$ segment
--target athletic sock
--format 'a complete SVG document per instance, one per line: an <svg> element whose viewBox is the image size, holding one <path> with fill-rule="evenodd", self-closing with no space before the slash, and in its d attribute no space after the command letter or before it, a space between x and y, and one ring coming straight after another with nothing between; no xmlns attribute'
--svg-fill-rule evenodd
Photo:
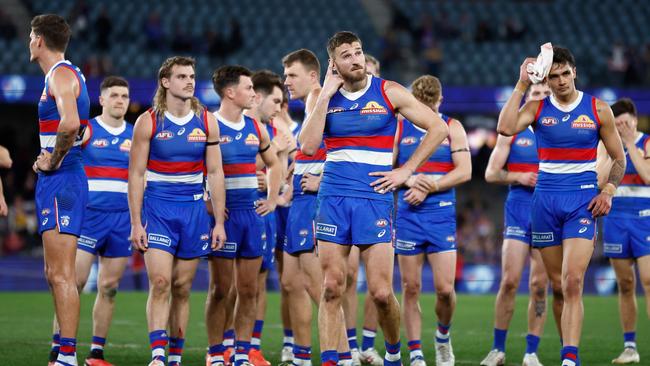
<svg viewBox="0 0 650 366"><path fill-rule="evenodd" d="M507 329L503 330L502 329L494 328L494 336L493 349L496 349L502 352L505 352L505 347L507 334L508 330Z"/></svg>
<svg viewBox="0 0 650 366"><path fill-rule="evenodd" d="M169 339L169 361L168 366L180 366L184 345L185 338L171 337Z"/></svg>
<svg viewBox="0 0 650 366"><path fill-rule="evenodd" d="M210 346L208 351L210 358L211 365L216 365L219 363L225 364L224 356L224 353L226 349L226 347L222 344L216 344Z"/></svg>
<svg viewBox="0 0 650 366"><path fill-rule="evenodd" d="M349 347L352 351L352 349L357 349L359 348L356 335L356 328L351 328L347 329L347 334Z"/></svg>
<svg viewBox="0 0 650 366"><path fill-rule="evenodd" d="M451 324L444 325L438 322L437 326L436 335L436 342L441 343L448 343L450 338L450 332Z"/></svg>
<svg viewBox="0 0 650 366"><path fill-rule="evenodd" d="M156 359L165 362L166 360L165 352L165 348L168 343L168 336L166 330L156 330L149 333L150 345L151 350L152 354L152 360Z"/></svg>
<svg viewBox="0 0 650 366"><path fill-rule="evenodd" d="M311 366L311 347L307 346L293 345L293 353L294 357L293 361L293 365L298 366Z"/></svg>
<svg viewBox="0 0 650 366"><path fill-rule="evenodd" d="M421 346L421 341L419 340L412 340L408 342L408 345L410 356L409 358L411 363L412 362L418 358L424 359Z"/></svg>
<svg viewBox="0 0 650 366"><path fill-rule="evenodd" d="M261 340L262 332L264 324L264 320L256 320L254 324L254 326L251 341L251 348L258 350L260 350L261 346Z"/></svg>
<svg viewBox="0 0 650 366"><path fill-rule="evenodd" d="M286 329L286 327L283 331L284 336L283 339L283 347L286 347L293 348L294 340L293 333L291 329Z"/></svg>
<svg viewBox="0 0 650 366"><path fill-rule="evenodd" d="M66 338L60 337L60 346L58 355L55 364L58 366L77 366L76 349L76 338Z"/></svg>
<svg viewBox="0 0 650 366"><path fill-rule="evenodd" d="M385 347L386 351L384 359L384 366L401 366L401 356L400 352L401 344L399 340L396 343L392 344L385 340Z"/></svg>
<svg viewBox="0 0 650 366"><path fill-rule="evenodd" d="M235 353L234 366L240 366L244 364L249 362L248 354L251 347L250 342L239 340L236 341Z"/></svg>
<svg viewBox="0 0 650 366"><path fill-rule="evenodd" d="M338 354L336 350L326 350L328 351L321 352L321 366L336 366L338 363Z"/></svg>
<svg viewBox="0 0 650 366"><path fill-rule="evenodd" d="M363 328L362 335L363 335L362 342L362 351L364 351L371 348L374 348L374 344L375 340L377 334L375 329Z"/></svg>
<svg viewBox="0 0 650 366"><path fill-rule="evenodd" d="M636 333L637 332L633 331L631 332L627 332L623 334L624 338L624 347L627 348L632 348L636 349L636 340L635 342L636 337Z"/></svg>
<svg viewBox="0 0 650 366"><path fill-rule="evenodd" d="M540 337L537 336L532 334L528 334L526 337L526 344L527 342L526 352L524 352L528 354L537 353L538 348L540 340Z"/></svg>
<svg viewBox="0 0 650 366"><path fill-rule="evenodd" d="M570 346L566 346L562 348L561 355L562 361L562 365L569 366L580 366L579 352L578 347Z"/></svg>

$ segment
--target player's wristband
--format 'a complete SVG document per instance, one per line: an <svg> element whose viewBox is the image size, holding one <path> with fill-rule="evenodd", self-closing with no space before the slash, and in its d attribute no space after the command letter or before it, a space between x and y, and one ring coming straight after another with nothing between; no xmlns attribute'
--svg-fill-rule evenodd
<svg viewBox="0 0 650 366"><path fill-rule="evenodd" d="M617 189L615 185L611 183L607 183L601 192L606 194L610 196L614 196L616 192Z"/></svg>

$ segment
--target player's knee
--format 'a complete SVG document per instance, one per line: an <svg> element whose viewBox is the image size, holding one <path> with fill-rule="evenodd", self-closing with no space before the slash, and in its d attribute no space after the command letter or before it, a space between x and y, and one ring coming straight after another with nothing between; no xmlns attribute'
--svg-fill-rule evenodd
<svg viewBox="0 0 650 366"><path fill-rule="evenodd" d="M384 308L388 307L393 300L394 296L392 290L387 287L386 288L382 288L371 291L371 296L373 301L378 308Z"/></svg>
<svg viewBox="0 0 650 366"><path fill-rule="evenodd" d="M288 294L295 293L300 288L300 284L302 277L303 276L292 276L284 275L286 276L282 276L280 281L282 289L288 293Z"/></svg>
<svg viewBox="0 0 650 366"><path fill-rule="evenodd" d="M514 295L516 292L518 288L519 284L516 278L514 278L510 276L505 276L502 281L501 284L501 292L507 295Z"/></svg>
<svg viewBox="0 0 650 366"><path fill-rule="evenodd" d="M62 270L57 270L50 266L46 266L46 273L47 280L50 286L55 287L63 285L67 285L74 284L76 287L76 280L71 272L64 269Z"/></svg>
<svg viewBox="0 0 650 366"><path fill-rule="evenodd" d="M545 299L548 285L546 278L535 278L535 277L531 279L530 284L530 292L537 300L541 299Z"/></svg>
<svg viewBox="0 0 650 366"><path fill-rule="evenodd" d="M452 300L455 293L453 286L454 285L450 285L446 285L436 286L436 294L438 301L445 303L450 303Z"/></svg>
<svg viewBox="0 0 650 366"><path fill-rule="evenodd" d="M404 281L402 284L402 290L405 297L411 299L419 297L421 290L421 281L417 280L413 280L415 281Z"/></svg>
<svg viewBox="0 0 650 366"><path fill-rule="evenodd" d="M333 276L329 276L324 280L323 287L323 296L324 300L328 302L336 300L342 298L343 288L344 284L342 279L336 278Z"/></svg>
<svg viewBox="0 0 650 366"><path fill-rule="evenodd" d="M209 289L208 291L209 295L209 299L219 302L220 301L224 301L227 297L229 293L230 289L231 288L226 288L223 286L219 286L214 283L210 283Z"/></svg>
<svg viewBox="0 0 650 366"><path fill-rule="evenodd" d="M169 278L165 276L161 275L154 275L151 279L150 283L151 289L154 294L161 295L165 295L170 293L171 289L171 282Z"/></svg>
<svg viewBox="0 0 650 366"><path fill-rule="evenodd" d="M118 286L119 285L115 282L107 282L109 283L100 284L99 288L98 289L99 293L105 298L109 299L110 300L114 299L117 294Z"/></svg>
<svg viewBox="0 0 650 366"><path fill-rule="evenodd" d="M249 299L253 298L254 299L257 295L257 290L256 283L257 282L253 281L248 282L242 281L242 283L238 283L237 286L237 295L239 299Z"/></svg>
<svg viewBox="0 0 650 366"><path fill-rule="evenodd" d="M626 277L621 277L617 279L618 288L620 293L625 296L626 295L631 295L634 293L635 289L635 284L634 277L630 276L624 276Z"/></svg>
<svg viewBox="0 0 650 366"><path fill-rule="evenodd" d="M171 289L172 292L172 296L176 299L184 300L189 298L190 294L191 286L191 284L181 283L175 282L177 283L174 283Z"/></svg>
<svg viewBox="0 0 650 366"><path fill-rule="evenodd" d="M573 298L580 297L582 293L583 279L582 275L568 273L565 277L562 282L562 286L563 292L565 298Z"/></svg>

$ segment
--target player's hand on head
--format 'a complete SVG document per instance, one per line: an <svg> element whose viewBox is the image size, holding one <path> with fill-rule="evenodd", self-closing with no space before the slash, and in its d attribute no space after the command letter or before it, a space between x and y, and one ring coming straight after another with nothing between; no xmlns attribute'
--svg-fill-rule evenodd
<svg viewBox="0 0 650 366"><path fill-rule="evenodd" d="M621 138L622 142L626 145L632 144L635 142L636 136L635 131L630 127L626 121L616 121L616 126Z"/></svg>
<svg viewBox="0 0 650 366"><path fill-rule="evenodd" d="M323 85L321 92L324 95L330 98L338 91L343 84L343 80L338 73L333 72L334 68L334 62L330 59L328 63L328 66Z"/></svg>
<svg viewBox="0 0 650 366"><path fill-rule="evenodd" d="M610 213L612 202L612 196L604 192L600 192L596 197L595 196L589 204L588 209L592 213L592 217L595 218L605 216Z"/></svg>
<svg viewBox="0 0 650 366"><path fill-rule="evenodd" d="M525 83L530 84L532 83L529 77L529 75L527 69L527 65L536 62L536 58L533 58L529 57L525 59L520 67L520 69L519 80Z"/></svg>
<svg viewBox="0 0 650 366"><path fill-rule="evenodd" d="M225 231L224 225L215 225L212 230L211 245L212 250L218 250L222 248L223 248L224 244L227 239L227 237Z"/></svg>
<svg viewBox="0 0 650 366"><path fill-rule="evenodd" d="M518 183L524 186L533 187L537 186L536 185L537 180L538 176L538 173L534 172L526 172L518 175L517 180Z"/></svg>
<svg viewBox="0 0 650 366"><path fill-rule="evenodd" d="M409 188L404 195L404 200L408 203L415 206L419 205L423 202L427 195L427 193L426 192L416 188Z"/></svg>
<svg viewBox="0 0 650 366"><path fill-rule="evenodd" d="M411 177L412 173L409 169L402 167L388 171L373 172L369 173L370 176L381 177L369 184L374 188L375 192L382 194L393 191L403 184Z"/></svg>
<svg viewBox="0 0 650 366"><path fill-rule="evenodd" d="M265 173L261 171L257 171L256 174L258 182L258 191L264 192L268 191L267 190L266 174Z"/></svg>
<svg viewBox="0 0 650 366"><path fill-rule="evenodd" d="M135 225L131 224L131 230L130 239L133 246L136 249L143 252L147 250L148 248L147 236L145 228L140 224Z"/></svg>

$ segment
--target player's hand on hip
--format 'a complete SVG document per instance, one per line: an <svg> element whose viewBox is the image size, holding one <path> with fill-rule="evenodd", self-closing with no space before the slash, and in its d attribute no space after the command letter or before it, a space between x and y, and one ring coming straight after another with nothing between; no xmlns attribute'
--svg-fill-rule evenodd
<svg viewBox="0 0 650 366"><path fill-rule="evenodd" d="M261 216L265 216L274 211L277 205L277 203L271 200L265 199L261 199L257 201L256 202L256 213L260 215Z"/></svg>
<svg viewBox="0 0 650 366"><path fill-rule="evenodd" d="M218 250L222 248L223 248L224 244L227 239L224 226L223 224L218 224L214 226L212 230L211 245L212 250Z"/></svg>
<svg viewBox="0 0 650 366"><path fill-rule="evenodd" d="M426 192L416 188L409 188L404 195L404 200L411 205L416 206L420 205L424 200L426 198L427 194Z"/></svg>
<svg viewBox="0 0 650 366"><path fill-rule="evenodd" d="M523 82L529 85L533 82L529 79L529 75L527 69L527 64L531 64L536 62L536 58L535 58L530 57L525 59L520 67L519 81Z"/></svg>
<svg viewBox="0 0 650 366"><path fill-rule="evenodd" d="M319 175L314 175L309 173L305 173L307 174L304 174L301 180L301 187L303 192L318 192L321 180L321 176Z"/></svg>
<svg viewBox="0 0 650 366"><path fill-rule="evenodd" d="M593 198L588 207L588 210L590 210L593 218L604 216L608 214L611 208L612 200L612 196L604 192L600 192L597 196Z"/></svg>
<svg viewBox="0 0 650 366"><path fill-rule="evenodd" d="M517 182L522 185L525 186L531 187L535 187L537 181L538 173L534 172L527 172L523 173L520 173L518 177L517 178Z"/></svg>
<svg viewBox="0 0 650 366"><path fill-rule="evenodd" d="M382 194L393 191L406 182L412 174L410 170L403 167L399 167L390 171L372 172L368 174L371 176L382 177L369 184L374 188L375 192Z"/></svg>
<svg viewBox="0 0 650 366"><path fill-rule="evenodd" d="M145 228L140 224L131 224L131 230L130 239L134 248L140 251L144 252L148 249L147 234Z"/></svg>
<svg viewBox="0 0 650 366"><path fill-rule="evenodd" d="M334 73L334 65L332 60L330 59L328 63L328 66L324 81L323 87L321 91L321 95L331 98L340 88L343 84L343 80L338 73Z"/></svg>

